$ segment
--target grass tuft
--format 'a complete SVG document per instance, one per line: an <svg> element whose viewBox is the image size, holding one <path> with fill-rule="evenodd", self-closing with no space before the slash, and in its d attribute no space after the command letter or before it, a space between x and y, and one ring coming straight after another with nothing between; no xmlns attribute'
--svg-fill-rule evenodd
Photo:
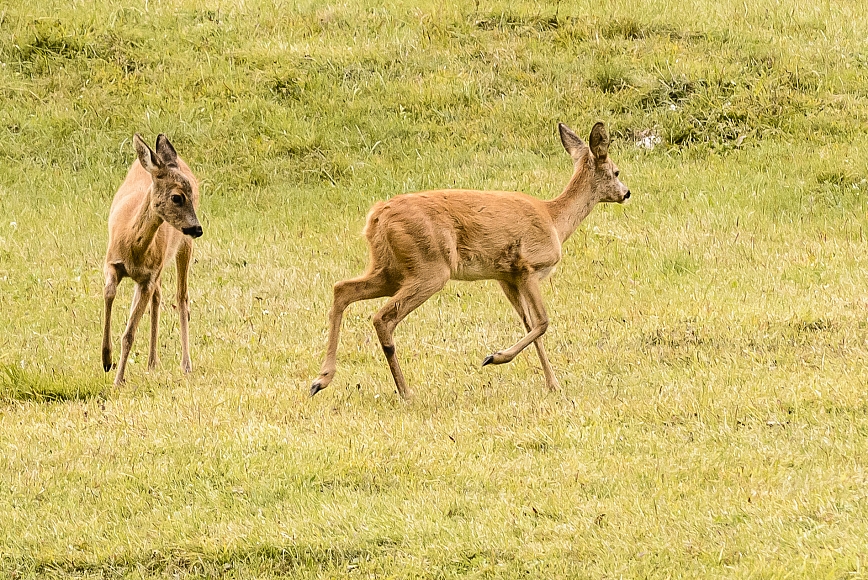
<svg viewBox="0 0 868 580"><path fill-rule="evenodd" d="M597 65L593 71L593 80L594 86L604 93L615 93L631 87L633 83L629 69L625 66L615 61L606 61Z"/></svg>
<svg viewBox="0 0 868 580"><path fill-rule="evenodd" d="M0 400L5 402L20 401L44 402L83 401L104 396L105 385L91 381L70 379L69 377L51 373L25 371L18 366L6 365L0 369Z"/></svg>

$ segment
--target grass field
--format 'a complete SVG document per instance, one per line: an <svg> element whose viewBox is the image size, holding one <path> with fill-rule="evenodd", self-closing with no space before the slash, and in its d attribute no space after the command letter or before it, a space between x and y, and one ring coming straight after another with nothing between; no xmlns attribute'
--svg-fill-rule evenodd
<svg viewBox="0 0 868 580"><path fill-rule="evenodd" d="M868 16L860 2L635 2L421 1L289 2L11 0L0 7L0 575L7 578L567 578L868 578L868 255L865 230L868 190ZM417 400L405 405L397 395L370 321L381 301L352 305L345 316L336 380L313 400L306 395L323 357L332 283L361 273L367 258L361 231L370 204L401 192L443 187L520 190L544 198L558 194L572 171L555 129L561 120L585 137L596 120L606 121L613 137L612 155L634 195L628 205L597 207L565 246L563 262L544 292L551 322L545 341L563 392L547 393L537 358L529 349L509 365L479 369L483 357L518 340L523 329L495 283L451 283L397 328L397 351ZM116 389L101 368L102 267L109 203L132 160L134 131L150 142L165 131L202 181L202 226L191 279L193 374L181 374L173 268L165 275L160 370L146 372L148 321L140 328L125 386ZM133 290L126 280L116 299L114 337L121 333Z"/></svg>

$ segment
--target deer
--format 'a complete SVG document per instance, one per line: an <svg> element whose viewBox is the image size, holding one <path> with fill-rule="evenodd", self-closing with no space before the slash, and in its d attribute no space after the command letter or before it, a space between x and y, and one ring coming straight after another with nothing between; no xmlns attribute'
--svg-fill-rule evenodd
<svg viewBox="0 0 868 580"><path fill-rule="evenodd" d="M181 367L186 374L192 371L189 349L188 325L190 318L188 291L188 278L193 252L193 240L204 233L196 214L199 202L198 182L189 167L179 156L165 134L157 135L156 150L151 149L139 135L134 134L133 144L137 156L112 201L108 221L108 245L104 265L104 328L102 344L102 363L106 374L112 369L111 314L118 284L126 276L136 283L129 319L121 341L121 353L114 382L116 386L123 384L126 367L137 329L146 309L150 304L151 321L148 369L153 370L158 364L157 343L161 297L161 276L164 268L174 257L177 269L177 305L180 319Z"/></svg>
<svg viewBox="0 0 868 580"><path fill-rule="evenodd" d="M399 365L392 333L399 323L451 280L473 281L496 280L523 324L526 333L516 344L485 357L481 366L506 364L533 342L549 389L555 391L561 389L541 342L550 322L540 292L540 282L553 272L562 257L562 245L599 202L626 202L631 192L619 179L619 170L608 154L610 140L604 123L594 124L587 144L562 122L558 125L561 142L573 161L573 174L561 194L548 201L517 192L446 189L404 194L376 203L368 213L363 233L369 245L369 265L360 277L337 282L333 289L333 303L330 312L326 355L319 374L310 388L311 397L327 387L335 376L337 350L343 313L350 304L362 300L391 297L373 317L373 325L400 396L407 401L413 397Z"/></svg>

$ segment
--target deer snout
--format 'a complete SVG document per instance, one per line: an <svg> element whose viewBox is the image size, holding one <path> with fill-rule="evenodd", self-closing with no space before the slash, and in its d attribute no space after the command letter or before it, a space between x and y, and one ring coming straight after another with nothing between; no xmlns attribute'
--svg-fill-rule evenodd
<svg viewBox="0 0 868 580"><path fill-rule="evenodd" d="M197 238L203 235L203 231L202 226L198 224L194 226L189 226L182 229L182 233L189 236L193 238Z"/></svg>
<svg viewBox="0 0 868 580"><path fill-rule="evenodd" d="M628 189L623 199L626 200L630 198L631 194L630 190Z"/></svg>

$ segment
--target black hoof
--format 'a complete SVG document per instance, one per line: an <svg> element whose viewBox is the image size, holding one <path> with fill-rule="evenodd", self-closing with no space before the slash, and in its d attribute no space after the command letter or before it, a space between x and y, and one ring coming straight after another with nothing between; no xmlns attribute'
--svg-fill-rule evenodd
<svg viewBox="0 0 868 580"><path fill-rule="evenodd" d="M492 355L488 355L484 360L482 364L482 367L486 366L493 363L494 361L494 356Z"/></svg>
<svg viewBox="0 0 868 580"><path fill-rule="evenodd" d="M322 390L326 388L323 386L318 382L314 382L311 387L310 390L310 397L312 397Z"/></svg>

